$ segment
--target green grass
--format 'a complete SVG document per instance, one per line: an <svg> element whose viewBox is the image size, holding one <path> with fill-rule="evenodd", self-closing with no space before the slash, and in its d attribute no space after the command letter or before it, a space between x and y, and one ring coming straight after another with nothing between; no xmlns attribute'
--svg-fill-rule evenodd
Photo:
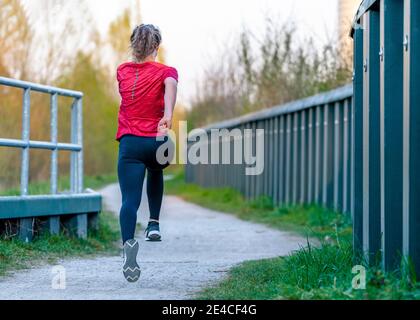
<svg viewBox="0 0 420 320"><path fill-rule="evenodd" d="M330 242L334 242L337 238L350 241L352 233L351 224L349 217L333 211L324 209L316 206L294 206L278 208L274 206L273 202L270 198L263 197L253 201L248 201L238 192L229 188L202 188L196 185L185 183L182 171L173 180L166 182L165 189L167 193L176 195L188 201L216 210L234 214L244 220L252 221L268 225L277 229L294 231L306 237L315 237Z"/></svg>
<svg viewBox="0 0 420 320"><path fill-rule="evenodd" d="M233 214L242 219L265 224L277 229L293 231L310 238L318 239L320 244L315 247L309 244L286 257L246 262L232 269L222 282L204 290L198 295L197 299L231 299L235 300L252 299L389 299L420 299L420 286L417 284L409 263L403 263L400 269L393 273L385 273L377 266L366 267L366 290L356 290L352 288L352 281L356 274L351 273L355 263L352 244L352 232L350 219L340 213L314 206L295 206L276 209L271 199L265 197L249 202L237 191L227 188L204 188L191 184L185 184L182 172L173 180L166 183L166 192L179 196L188 201L213 209ZM367 265L362 258L357 264Z"/></svg>
<svg viewBox="0 0 420 320"><path fill-rule="evenodd" d="M378 268L368 268L367 273L367 281L366 290L353 290L352 285L353 276L352 269L354 265L351 245L347 243L340 247L335 245L325 244L318 248L309 247L303 248L287 257L256 261L246 262L232 269L227 278L218 284L203 291L199 294L198 299L208 299L213 300L226 299L237 300L250 299L269 300L278 299L309 300L326 299L330 300L379 299L420 299L420 287L402 279L398 274L390 273L385 274Z"/></svg>
<svg viewBox="0 0 420 320"><path fill-rule="evenodd" d="M53 263L59 259L78 256L80 257L99 254L116 254L118 251L119 228L117 218L111 213L104 212L100 214L98 231L89 231L88 237L84 240L62 234L55 236L45 234L38 237L31 243L25 243L15 238L10 239L5 237L0 240L0 276L4 276L9 271L29 268L29 267L43 263Z"/></svg>

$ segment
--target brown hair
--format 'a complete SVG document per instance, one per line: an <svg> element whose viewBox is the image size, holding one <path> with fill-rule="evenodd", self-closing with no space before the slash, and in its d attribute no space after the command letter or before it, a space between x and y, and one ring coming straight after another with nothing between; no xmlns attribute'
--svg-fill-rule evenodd
<svg viewBox="0 0 420 320"><path fill-rule="evenodd" d="M161 43L162 39L161 33L159 29L155 26L150 24L141 24L134 29L131 38L131 47L134 60L138 62L143 61L157 49Z"/></svg>

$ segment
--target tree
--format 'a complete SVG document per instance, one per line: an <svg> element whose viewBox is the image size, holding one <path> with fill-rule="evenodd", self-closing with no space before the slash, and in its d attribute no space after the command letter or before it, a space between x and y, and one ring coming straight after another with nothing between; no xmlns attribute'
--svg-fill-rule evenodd
<svg viewBox="0 0 420 320"><path fill-rule="evenodd" d="M126 9L116 20L112 22L109 28L108 35L108 41L112 47L115 58L115 66L128 59L129 55L129 40L131 36L132 32L131 21L131 15L129 9Z"/></svg>
<svg viewBox="0 0 420 320"><path fill-rule="evenodd" d="M33 32L28 23L28 16L21 3L19 0L0 0L0 74L18 78L26 78L30 72L30 64L27 62L33 47Z"/></svg>
<svg viewBox="0 0 420 320"><path fill-rule="evenodd" d="M321 50L317 49L311 37L299 43L296 39L296 29L293 23L280 24L272 19L267 19L264 35L261 40L247 30L243 30L238 39L230 49L222 53L223 58L208 66L203 81L199 84L196 96L192 104L192 108L188 113L188 120L196 127L201 126L261 109L268 108L335 88L351 81L351 67L336 47L328 44L323 46ZM251 38L256 40L257 47L251 45Z"/></svg>

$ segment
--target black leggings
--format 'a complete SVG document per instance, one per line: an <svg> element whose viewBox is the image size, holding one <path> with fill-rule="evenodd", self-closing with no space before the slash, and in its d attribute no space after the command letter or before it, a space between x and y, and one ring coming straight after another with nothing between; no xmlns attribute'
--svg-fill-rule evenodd
<svg viewBox="0 0 420 320"><path fill-rule="evenodd" d="M155 138L132 136L134 135L124 135L120 141L119 151L118 172L119 182L122 195L122 207L120 213L120 221L123 243L130 239L134 239L137 220L137 213L141 203L143 184L147 169L147 192L150 214L150 219L159 220L162 202L164 186L163 179L163 169L167 167L169 163L163 165L158 162L156 158L156 152L161 145L166 142L168 138L163 141L159 141Z"/></svg>

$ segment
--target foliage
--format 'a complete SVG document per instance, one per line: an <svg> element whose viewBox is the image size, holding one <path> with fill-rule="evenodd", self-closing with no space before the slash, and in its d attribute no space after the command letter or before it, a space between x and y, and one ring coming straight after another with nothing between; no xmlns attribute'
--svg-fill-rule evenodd
<svg viewBox="0 0 420 320"><path fill-rule="evenodd" d="M129 9L126 9L121 16L117 17L111 24L109 28L108 35L109 43L112 47L116 57L117 64L129 60L129 40L132 32L131 27L131 15Z"/></svg>
<svg viewBox="0 0 420 320"><path fill-rule="evenodd" d="M199 85L197 94L188 115L193 127L198 127L213 122L270 107L332 89L351 81L351 60L343 58L337 47L328 44L318 50L313 39L307 38L299 44L295 25L290 22L281 24L271 19L267 19L264 36L261 40L248 30L243 30L238 39L229 49L222 53L218 60L207 68L203 82ZM253 41L258 43L257 49L252 45Z"/></svg>

